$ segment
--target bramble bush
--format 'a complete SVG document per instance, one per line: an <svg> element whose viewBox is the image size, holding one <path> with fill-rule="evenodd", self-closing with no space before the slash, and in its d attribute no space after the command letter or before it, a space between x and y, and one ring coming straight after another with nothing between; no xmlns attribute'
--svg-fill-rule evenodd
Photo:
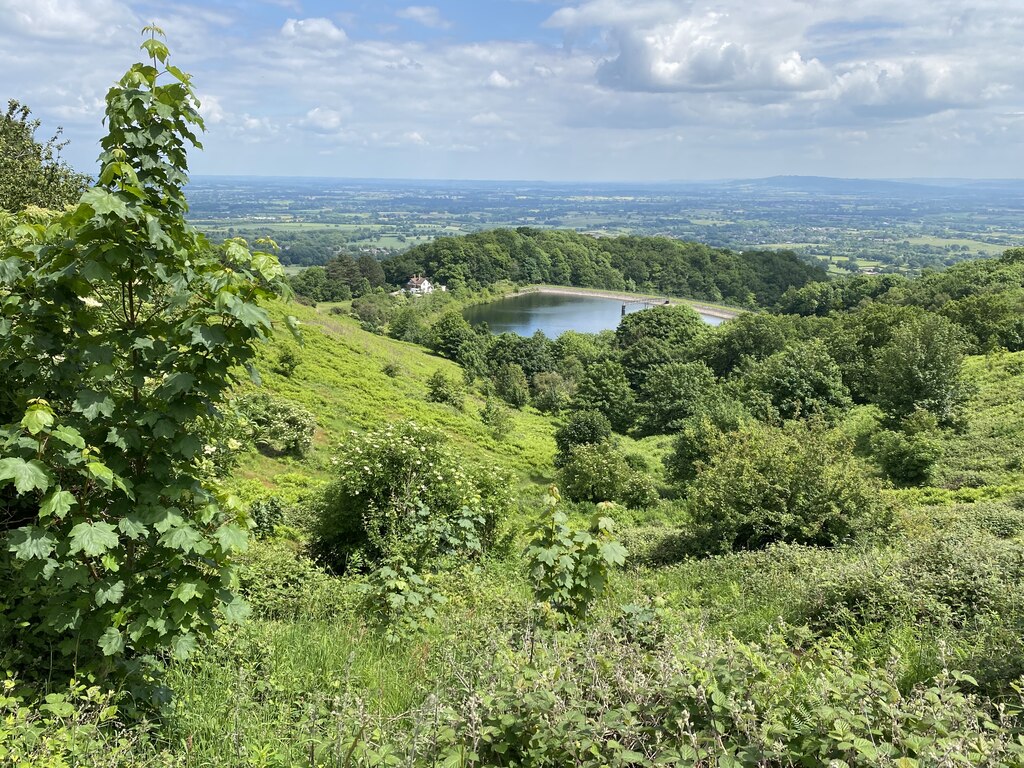
<svg viewBox="0 0 1024 768"><path fill-rule="evenodd" d="M0 641L19 655L26 673L38 662L108 674L118 667L131 673L147 655L167 652L185 658L221 619L241 620L247 609L235 592L230 557L248 545L246 512L199 467L207 436L198 427L219 411L239 369L252 365L256 344L271 332L270 317L258 304L287 291L282 268L273 254L252 251L236 238L215 246L186 222L187 146L200 146L193 130L203 127L190 77L168 62L168 49L149 27L143 46L151 61L134 65L108 93L99 179L69 212L45 221L23 217L0 253L0 472L0 536L7 554L0 563Z"/></svg>
<svg viewBox="0 0 1024 768"><path fill-rule="evenodd" d="M313 552L339 573L358 563L372 566L397 557L418 571L449 555L478 557L494 543L499 526L512 504L508 478L498 469L473 467L457 454L445 436L411 423L391 426L364 435L352 433L333 460L337 477L325 490L317 512L312 541Z"/></svg>
<svg viewBox="0 0 1024 768"><path fill-rule="evenodd" d="M560 469L559 476L567 498L573 501L599 502L606 501L618 502L629 508L643 508L651 506L657 502L658 494L653 482L647 472L631 467L625 456L608 441L595 444L582 444L571 448Z"/></svg>

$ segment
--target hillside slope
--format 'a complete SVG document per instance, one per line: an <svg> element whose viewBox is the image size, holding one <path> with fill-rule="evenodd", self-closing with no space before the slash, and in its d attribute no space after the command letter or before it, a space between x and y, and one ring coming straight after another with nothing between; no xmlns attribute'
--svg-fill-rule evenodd
<svg viewBox="0 0 1024 768"><path fill-rule="evenodd" d="M514 471L523 483L549 483L554 449L552 421L534 411L514 412L514 427L508 436L498 441L479 417L484 401L470 392L463 410L427 401L426 379L438 370L452 379L462 379L461 367L421 347L363 331L349 316L328 314L296 304L272 306L277 331L261 351L259 367L266 392L296 402L315 414L318 426L312 454L300 462L290 458L274 458L247 453L234 476L272 486L285 474L299 472L319 479L326 476L333 448L345 440L348 430L369 430L393 423L409 421L444 431L463 454L482 463L497 464ZM287 377L273 371L274 364L283 350L293 347L300 361L294 372ZM301 347L294 342L282 319L287 313L297 317L304 337ZM389 365L397 369L391 377L384 370Z"/></svg>

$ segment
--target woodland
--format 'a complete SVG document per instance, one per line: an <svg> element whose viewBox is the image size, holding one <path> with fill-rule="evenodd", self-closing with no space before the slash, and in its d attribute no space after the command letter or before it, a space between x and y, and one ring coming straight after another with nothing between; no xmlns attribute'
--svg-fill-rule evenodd
<svg viewBox="0 0 1024 768"><path fill-rule="evenodd" d="M662 238L597 238L559 230L497 230L425 243L382 261L342 257L288 279L271 242L215 241L187 222L188 154L201 149L202 120L191 77L173 65L159 29L147 27L144 54L109 91L97 176L87 179L61 162L59 137L40 142L29 110L12 102L0 130L0 766L580 766L1024 766L1024 249L912 277L860 275L834 279L786 251L732 251ZM728 303L744 311L715 328L687 306L663 306L628 314L614 332L523 337L470 327L460 310L536 282L642 291ZM449 291L412 298L395 289L416 272L446 281Z"/></svg>

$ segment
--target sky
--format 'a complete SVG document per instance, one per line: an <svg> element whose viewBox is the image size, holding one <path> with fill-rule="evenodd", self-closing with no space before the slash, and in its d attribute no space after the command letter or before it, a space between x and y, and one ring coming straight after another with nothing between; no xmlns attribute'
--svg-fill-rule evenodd
<svg viewBox="0 0 1024 768"><path fill-rule="evenodd" d="M760 177L784 174L877 178L942 177L1024 177L1024 0L541 0L437 0L421 6L387 0L209 0L199 3L134 0L0 0L0 96L28 104L49 133L63 126L67 159L80 170L95 172L105 91L139 57L140 28L153 22L165 30L173 64L193 75L206 125L205 150L189 157L194 174L388 178L661 181Z"/></svg>

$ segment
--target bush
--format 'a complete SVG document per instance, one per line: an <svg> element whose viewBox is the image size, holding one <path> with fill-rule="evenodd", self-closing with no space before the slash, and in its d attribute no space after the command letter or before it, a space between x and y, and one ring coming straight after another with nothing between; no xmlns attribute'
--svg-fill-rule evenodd
<svg viewBox="0 0 1024 768"><path fill-rule="evenodd" d="M465 391L462 385L458 382L448 378L442 371L438 370L429 377L427 381L428 392L427 401L446 404L450 405L458 410L462 410L464 406Z"/></svg>
<svg viewBox="0 0 1024 768"><path fill-rule="evenodd" d="M740 385L747 403L753 413L763 420L807 418L815 415L831 420L841 412L849 408L852 401L839 367L830 355L822 342L816 340L794 344L781 351L750 365L741 376Z"/></svg>
<svg viewBox="0 0 1024 768"><path fill-rule="evenodd" d="M274 397L264 392L243 395L235 400L237 408L248 420L251 426L250 436L257 449L268 455L289 455L301 457L307 454L312 445L316 424L313 414L298 405L283 399Z"/></svg>
<svg viewBox="0 0 1024 768"><path fill-rule="evenodd" d="M653 482L645 472L632 468L621 453L608 441L595 444L588 443L572 447L561 468L560 479L567 498L573 501L597 502L608 501L619 502L630 508L641 508L650 506L657 502L658 494Z"/></svg>
<svg viewBox="0 0 1024 768"><path fill-rule="evenodd" d="M542 372L534 375L533 380L533 404L539 410L546 413L557 414L568 407L576 388L560 374L555 372Z"/></svg>
<svg viewBox="0 0 1024 768"><path fill-rule="evenodd" d="M571 448L578 445L600 443L610 438L612 433L612 427L608 418L602 413L598 411L578 411L569 415L564 424L555 431L554 436L557 449L555 463L558 467L569 454Z"/></svg>
<svg viewBox="0 0 1024 768"><path fill-rule="evenodd" d="M296 348L290 345L286 345L279 353L276 361L273 367L273 371L281 376L288 377L292 376L301 362L301 358Z"/></svg>
<svg viewBox="0 0 1024 768"><path fill-rule="evenodd" d="M515 363L504 363L497 369L494 380L496 394L510 405L516 408L523 408L529 401L529 386L523 368Z"/></svg>
<svg viewBox="0 0 1024 768"><path fill-rule="evenodd" d="M786 429L751 423L720 442L715 453L690 487L690 510L709 551L762 548L776 541L825 546L832 546L890 526L891 512L881 500L879 487L845 445L833 446L820 426L793 425Z"/></svg>
<svg viewBox="0 0 1024 768"><path fill-rule="evenodd" d="M481 412L481 421L489 427L494 438L500 441L505 439L512 431L514 424L512 413L508 407L492 399L488 398Z"/></svg>
<svg viewBox="0 0 1024 768"><path fill-rule="evenodd" d="M901 431L881 430L871 437L870 442L872 453L881 468L891 480L900 485L920 485L930 479L932 469L943 453L943 441L935 416L926 411L919 411L904 419Z"/></svg>
<svg viewBox="0 0 1024 768"><path fill-rule="evenodd" d="M240 589L257 617L276 620L313 620L327 618L343 613L352 602L351 597L345 593L343 582L330 576L300 551L298 543L289 541L273 540L256 543L238 558L238 573Z"/></svg>
<svg viewBox="0 0 1024 768"><path fill-rule="evenodd" d="M353 432L332 462L336 468L336 478L325 490L317 512L311 546L318 557L338 573L356 565L372 565L397 557L416 570L435 564L443 556L477 557L494 543L498 527L511 505L508 477L498 469L476 468L459 455L443 435L411 424L391 426L362 435Z"/></svg>
<svg viewBox="0 0 1024 768"><path fill-rule="evenodd" d="M1024 551L1018 543L1000 539L988 533L953 528L933 533L910 543L907 556L902 565L903 577L907 586L921 596L920 613L941 620L945 619L959 625L988 614L1007 617L1014 613L1020 616L1022 603L1019 594L1019 583L1024 574Z"/></svg>
<svg viewBox="0 0 1024 768"><path fill-rule="evenodd" d="M577 619L585 617L591 604L607 591L610 568L624 565L627 553L612 535L613 521L600 512L594 516L588 531L572 530L568 525L568 517L556 507L560 499L558 489L552 485L545 500L549 509L529 531L532 537L525 553L535 596L563 616Z"/></svg>

